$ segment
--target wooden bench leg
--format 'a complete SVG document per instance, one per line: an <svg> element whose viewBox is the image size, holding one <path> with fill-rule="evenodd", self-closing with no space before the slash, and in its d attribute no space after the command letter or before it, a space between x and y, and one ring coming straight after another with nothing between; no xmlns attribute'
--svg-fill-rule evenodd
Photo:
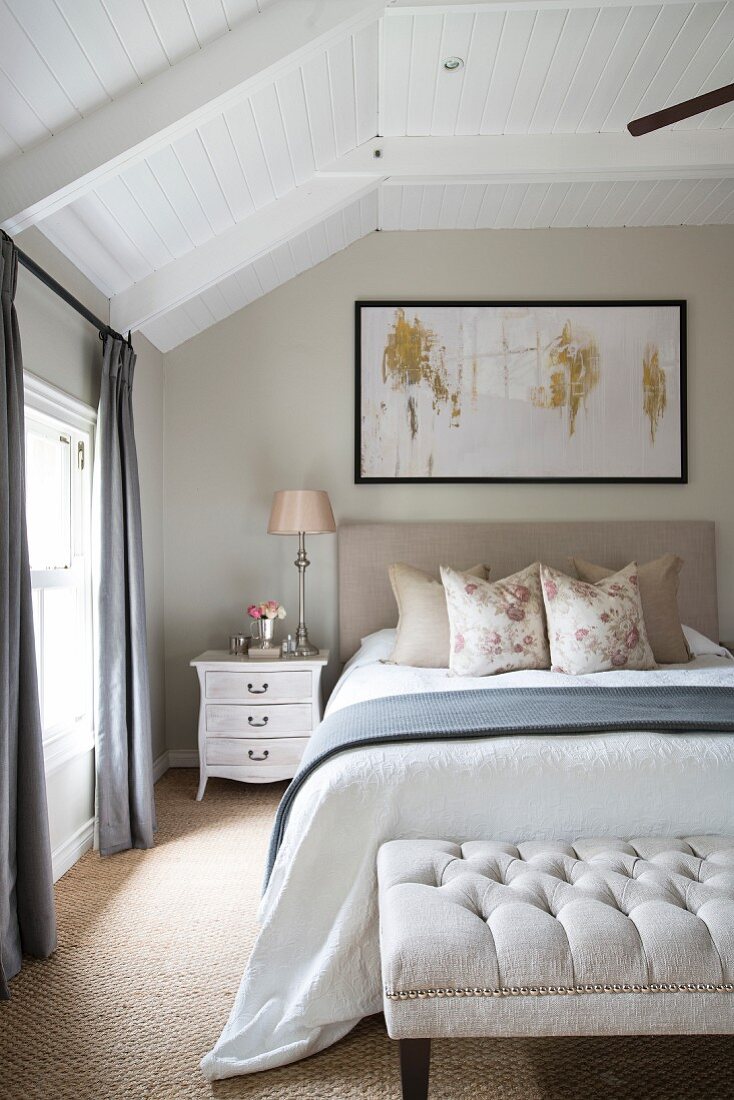
<svg viewBox="0 0 734 1100"><path fill-rule="evenodd" d="M428 1096L430 1061L430 1050L431 1040L427 1038L399 1039L401 1079L403 1100L427 1100Z"/></svg>

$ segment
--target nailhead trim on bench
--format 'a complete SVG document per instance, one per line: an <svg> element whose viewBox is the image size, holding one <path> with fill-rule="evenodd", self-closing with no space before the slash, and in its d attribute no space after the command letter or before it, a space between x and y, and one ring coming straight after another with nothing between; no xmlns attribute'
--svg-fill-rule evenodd
<svg viewBox="0 0 734 1100"><path fill-rule="evenodd" d="M562 995L671 992L678 993L734 993L734 984L672 983L660 983L645 985L632 985L626 984L535 987L505 987L498 989L458 988L399 991L385 990L385 997L389 1000L407 1000L462 997L473 997L488 998Z"/></svg>

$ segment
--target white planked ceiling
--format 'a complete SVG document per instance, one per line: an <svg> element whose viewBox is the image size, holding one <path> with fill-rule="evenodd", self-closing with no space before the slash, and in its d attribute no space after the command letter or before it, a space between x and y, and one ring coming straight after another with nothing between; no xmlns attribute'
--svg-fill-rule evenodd
<svg viewBox="0 0 734 1100"><path fill-rule="evenodd" d="M171 66L263 9L273 0L0 0L0 161L28 149Z"/></svg>
<svg viewBox="0 0 734 1100"><path fill-rule="evenodd" d="M140 161L45 220L41 227L65 253L75 252L77 265L110 297L238 223L312 178L317 170L372 137L377 131L377 68L378 26L377 21L269 84L224 113ZM79 249L80 233L88 243Z"/></svg>
<svg viewBox="0 0 734 1100"><path fill-rule="evenodd" d="M376 190L328 217L306 231L282 243L242 269L143 328L143 332L161 351L167 351L235 312L306 270L320 263L378 228L378 203Z"/></svg>
<svg viewBox="0 0 734 1100"><path fill-rule="evenodd" d="M661 180L627 181L506 183L382 184L380 227L385 230L488 229L575 227L602 227L734 224L734 179L667 179Z"/></svg>
<svg viewBox="0 0 734 1100"><path fill-rule="evenodd" d="M175 125L100 158L98 168L49 187L47 203L30 194L18 225L35 223L110 299L118 325L135 324L165 351L377 228L389 230L727 224L734 222L734 109L722 107L646 139L631 139L624 130L628 119L734 81L734 0L636 0L485 0L481 2L380 0L0 0L0 197L5 165L15 201L19 166L48 162L58 177L76 150L91 147L83 128L140 93L201 60L197 72L220 96L215 110L189 101ZM224 95L216 80L221 41L238 42L235 75L251 41L262 44L261 73ZM297 20L302 34L281 57L267 33L284 38ZM442 66L452 54L464 62L454 73ZM334 181L333 199L316 185Z"/></svg>
<svg viewBox="0 0 734 1100"><path fill-rule="evenodd" d="M630 119L731 82L734 75L734 3L723 2L566 7L538 4L536 11L518 4L520 10L474 11L431 10L415 15L393 13L385 21L384 39L382 132L386 135L459 135L621 131ZM733 125L734 111L730 105L678 124L684 128L716 128ZM464 59L464 67L451 73L441 63L451 55Z"/></svg>

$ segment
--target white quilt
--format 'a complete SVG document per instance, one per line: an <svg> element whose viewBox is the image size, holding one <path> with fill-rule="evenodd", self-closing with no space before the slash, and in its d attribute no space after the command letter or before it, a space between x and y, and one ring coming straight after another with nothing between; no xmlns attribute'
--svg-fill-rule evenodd
<svg viewBox="0 0 734 1100"><path fill-rule="evenodd" d="M297 796L260 914L262 927L228 1021L215 1047L202 1061L203 1073L211 1079L259 1071L292 1062L325 1048L346 1034L363 1017L381 1010L381 989L375 873L376 852L385 840L404 837L572 838L583 835L734 833L734 734L605 733L596 735L503 737L480 740L394 744L351 750L329 760L310 776ZM524 672L480 679L455 679L442 670L404 668L379 663L391 650L393 632L383 631L369 638L347 667L332 696L327 713L368 698L434 690L575 684L672 683L734 686L734 662L714 650L684 666L649 672L614 672L573 678L548 672Z"/></svg>

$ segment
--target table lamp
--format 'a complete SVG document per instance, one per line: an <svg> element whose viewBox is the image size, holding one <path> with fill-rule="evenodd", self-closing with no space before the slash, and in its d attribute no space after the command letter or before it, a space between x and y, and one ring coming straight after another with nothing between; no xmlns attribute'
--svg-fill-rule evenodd
<svg viewBox="0 0 734 1100"><path fill-rule="evenodd" d="M298 535L299 540L298 553L295 564L299 572L299 619L296 636L296 656L315 656L320 650L309 641L305 620L305 571L309 563L305 548L305 534L335 533L336 528L335 521L327 492L320 490L281 490L274 494L268 526L268 534Z"/></svg>

